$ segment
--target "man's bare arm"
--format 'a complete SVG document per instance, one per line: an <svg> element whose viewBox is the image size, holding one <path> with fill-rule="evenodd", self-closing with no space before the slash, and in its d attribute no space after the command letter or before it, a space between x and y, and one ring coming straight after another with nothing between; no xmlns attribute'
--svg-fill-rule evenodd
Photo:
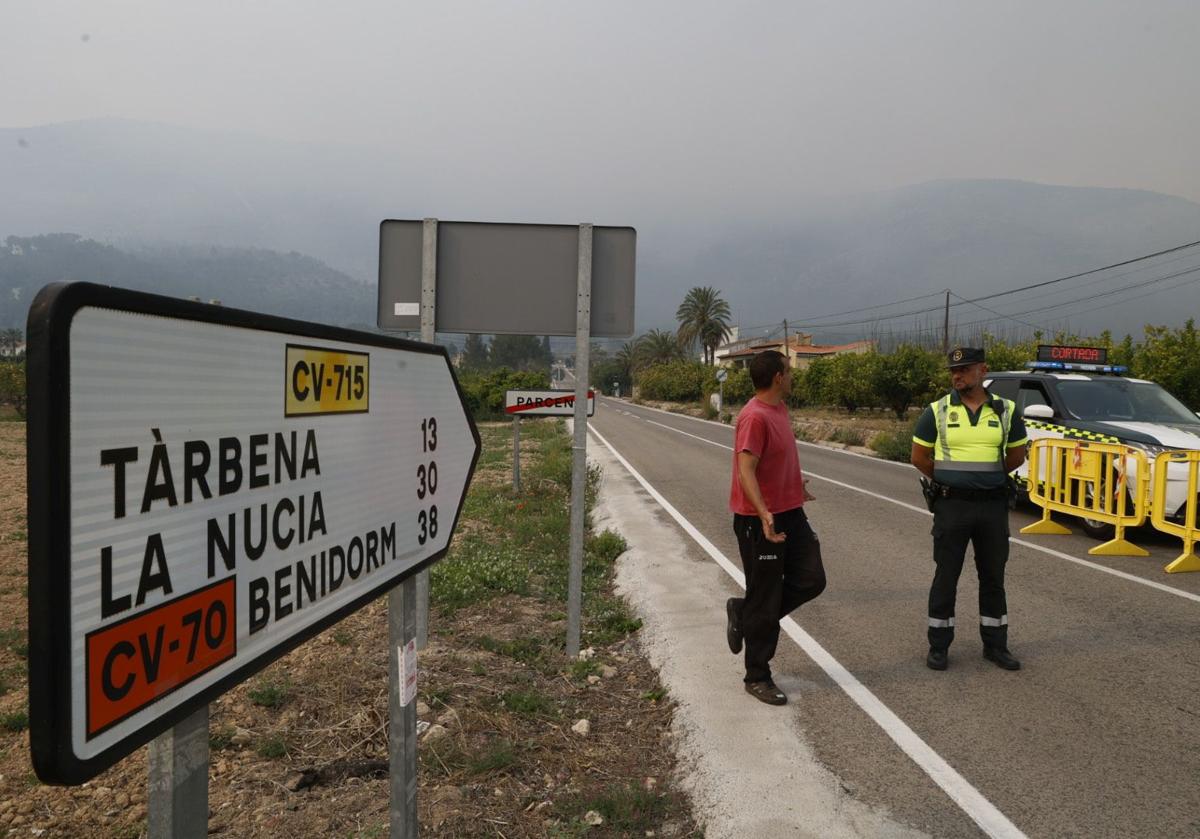
<svg viewBox="0 0 1200 839"><path fill-rule="evenodd" d="M911 450L910 463L915 467L924 475L932 481L934 474L933 448L913 442Z"/></svg>

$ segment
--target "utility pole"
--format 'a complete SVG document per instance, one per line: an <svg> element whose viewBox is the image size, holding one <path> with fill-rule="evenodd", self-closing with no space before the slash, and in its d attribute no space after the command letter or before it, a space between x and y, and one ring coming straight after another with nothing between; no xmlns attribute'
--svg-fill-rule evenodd
<svg viewBox="0 0 1200 839"><path fill-rule="evenodd" d="M947 288L945 292L944 327L943 328L943 355L947 355L949 351L949 338L948 334L949 314L949 304L950 292Z"/></svg>
<svg viewBox="0 0 1200 839"><path fill-rule="evenodd" d="M788 337L788 324L786 318L783 322L784 348L784 353L789 368L791 367L790 358L790 353Z"/></svg>

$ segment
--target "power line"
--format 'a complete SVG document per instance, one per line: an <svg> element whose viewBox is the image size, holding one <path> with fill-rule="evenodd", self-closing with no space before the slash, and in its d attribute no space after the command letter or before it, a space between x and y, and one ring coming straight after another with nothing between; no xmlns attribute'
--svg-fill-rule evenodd
<svg viewBox="0 0 1200 839"><path fill-rule="evenodd" d="M1200 245L1200 239L1167 249L1066 276L1030 284L1007 290L969 299L959 297L961 302L951 304L956 307L968 303L975 303L1072 280L1193 248ZM925 308L905 311L891 315L870 317L858 320L829 323L817 322L826 318L835 317L845 314L856 314L935 296L945 292L938 291L877 305L814 316L806 320L793 319L798 327L817 328L825 328L860 325L928 313L933 309Z"/></svg>

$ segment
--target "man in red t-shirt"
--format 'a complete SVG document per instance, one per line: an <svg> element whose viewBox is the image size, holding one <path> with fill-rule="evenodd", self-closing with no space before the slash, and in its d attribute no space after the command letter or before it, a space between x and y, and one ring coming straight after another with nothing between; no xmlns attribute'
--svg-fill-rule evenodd
<svg viewBox="0 0 1200 839"><path fill-rule="evenodd" d="M826 584L819 542L802 507L809 496L800 469L796 443L786 400L791 390L791 371L783 354L769 350L754 357L749 368L756 394L740 411L736 421L730 507L734 515L734 526L746 580L746 596L727 600L727 638L731 651L737 655L745 644L745 690L759 700L772 705L784 705L788 698L773 682L769 663L775 654L782 617L821 594Z"/></svg>

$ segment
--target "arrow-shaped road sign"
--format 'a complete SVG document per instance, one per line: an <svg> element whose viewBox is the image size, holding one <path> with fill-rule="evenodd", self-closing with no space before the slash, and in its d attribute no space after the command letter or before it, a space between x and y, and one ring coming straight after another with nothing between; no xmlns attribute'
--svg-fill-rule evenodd
<svg viewBox="0 0 1200 839"><path fill-rule="evenodd" d="M28 418L31 737L35 769L45 782L76 783L86 780L261 668L445 554L481 445L444 350L424 344L82 283L48 286L36 298L29 316Z"/></svg>

